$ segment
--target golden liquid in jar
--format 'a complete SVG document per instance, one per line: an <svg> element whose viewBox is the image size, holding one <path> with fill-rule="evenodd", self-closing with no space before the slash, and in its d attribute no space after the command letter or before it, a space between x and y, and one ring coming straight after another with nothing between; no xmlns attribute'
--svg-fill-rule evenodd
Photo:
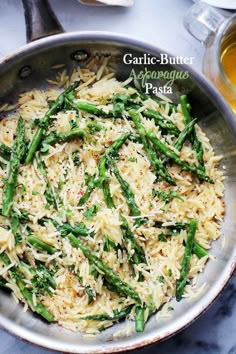
<svg viewBox="0 0 236 354"><path fill-rule="evenodd" d="M236 90L236 37L235 39L235 43L233 43L228 46L224 50L221 55L221 63L224 71L228 78L235 87Z"/></svg>
<svg viewBox="0 0 236 354"><path fill-rule="evenodd" d="M222 67L223 70L232 85L228 85L227 82L221 80L217 81L217 85L216 85L222 94L228 102L228 103L236 114L236 35L231 35L223 44L220 59Z"/></svg>

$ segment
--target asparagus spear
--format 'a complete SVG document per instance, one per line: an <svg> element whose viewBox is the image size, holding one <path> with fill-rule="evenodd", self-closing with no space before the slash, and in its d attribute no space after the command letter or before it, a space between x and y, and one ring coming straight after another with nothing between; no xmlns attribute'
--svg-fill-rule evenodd
<svg viewBox="0 0 236 354"><path fill-rule="evenodd" d="M146 263L146 259L145 254L142 248L137 242L132 232L129 227L127 220L120 214L121 228L123 236L124 239L126 243L130 242L131 243L131 247L133 251L133 256L132 254L131 259L134 264L145 263Z"/></svg>
<svg viewBox="0 0 236 354"><path fill-rule="evenodd" d="M113 115L113 113L111 112L107 113L101 109L97 108L96 105L91 104L84 102L80 102L76 105L79 110L83 110L89 113L93 114L97 116L107 117L112 117Z"/></svg>
<svg viewBox="0 0 236 354"><path fill-rule="evenodd" d="M135 308L135 328L136 332L143 332L144 330L145 321L144 320L145 307L137 306Z"/></svg>
<svg viewBox="0 0 236 354"><path fill-rule="evenodd" d="M43 217L43 218L39 220L39 223L44 225L45 223L50 221L54 226L60 233L62 237L65 237L67 234L72 233L77 236L77 235L82 236L93 236L93 232L88 229L83 222L80 222L76 224L73 226L68 223L64 223L63 225L59 225L59 223L55 220L51 218Z"/></svg>
<svg viewBox="0 0 236 354"><path fill-rule="evenodd" d="M4 188L2 207L2 214L7 217L11 214L13 203L13 201L20 165L21 160L23 159L26 152L25 129L24 122L22 118L20 117L17 124L16 133L16 137L14 142L12 151L10 159L10 168L8 178Z"/></svg>
<svg viewBox="0 0 236 354"><path fill-rule="evenodd" d="M40 125L37 130L30 144L28 152L26 158L26 163L30 163L33 159L36 152L45 134L47 129L50 124L50 120L51 116L57 113L61 108L64 102L66 96L71 93L77 88L79 83L75 82L72 86L68 87L65 91L60 94L55 102L40 121Z"/></svg>
<svg viewBox="0 0 236 354"><path fill-rule="evenodd" d="M117 274L113 272L111 268L110 268L105 264L92 252L90 248L86 247L83 243L72 234L68 234L67 237L73 247L78 248L83 252L84 256L88 259L89 263L90 263L96 266L96 268L100 270L107 281L114 286L114 288L125 296L128 296L132 298L135 302L140 304L141 302L139 296L133 288L128 284L121 280Z"/></svg>
<svg viewBox="0 0 236 354"><path fill-rule="evenodd" d="M195 241L194 240L193 246L193 250L192 250L194 254L197 254L195 255L199 258L205 257L203 256L208 256L208 252L201 246Z"/></svg>
<svg viewBox="0 0 236 354"><path fill-rule="evenodd" d="M35 269L23 261L20 261L20 265L24 268L28 270L33 276L33 277L31 281L35 293L42 293L46 292L50 294L51 295L52 293L50 289L51 288L56 289L57 284L55 280L49 271L46 266L41 263L37 264L37 268Z"/></svg>
<svg viewBox="0 0 236 354"><path fill-rule="evenodd" d="M57 285L55 280L52 275L48 269L44 264L40 263L38 263L37 266L37 271L40 273L42 273L44 278L49 282L50 286L55 290Z"/></svg>
<svg viewBox="0 0 236 354"><path fill-rule="evenodd" d="M99 183L102 187L106 204L108 208L112 208L114 207L114 203L111 196L109 185L106 174L106 165L108 162L107 160L111 158L117 158L118 154L118 152L121 147L126 141L129 137L131 133L125 133L114 141L106 150L105 154L104 155L101 159L98 166L99 176L98 185Z"/></svg>
<svg viewBox="0 0 236 354"><path fill-rule="evenodd" d="M146 132L144 128L141 123L139 115L135 110L132 109L128 111L130 115L138 132L142 142L145 151L150 162L157 177L161 176L164 179L170 184L172 185L176 185L175 181L172 178L163 164L157 156L155 152L150 147Z"/></svg>
<svg viewBox="0 0 236 354"><path fill-rule="evenodd" d="M111 194L109 185L106 174L106 165L107 159L106 161L106 156L103 156L100 161L98 166L99 174L99 180L101 184L103 191L105 201L108 208L113 208L115 207Z"/></svg>
<svg viewBox="0 0 236 354"><path fill-rule="evenodd" d="M49 322L52 322L54 319L52 315L41 302L37 301L37 305L34 305L33 298L31 292L26 288L20 272L18 268L19 267L13 266L9 271L11 274L12 278L14 278L17 285L21 293L31 306L34 311L40 315ZM7 254L3 252L0 256L4 263L8 266L11 262Z"/></svg>
<svg viewBox="0 0 236 354"><path fill-rule="evenodd" d="M19 216L15 213L11 213L10 220L10 222L11 230L14 236L15 240L15 245L19 244L22 241L22 237L20 233L19 234L20 223Z"/></svg>
<svg viewBox="0 0 236 354"><path fill-rule="evenodd" d="M92 232L87 228L83 222L77 223L74 227L68 223L65 223L61 226L59 226L57 227L61 234L64 235L69 234L67 233L72 233L75 235L85 236L92 235Z"/></svg>
<svg viewBox="0 0 236 354"><path fill-rule="evenodd" d="M77 273L75 273L78 279L82 286L83 284L84 287L84 291L85 291L88 297L88 305L94 301L96 297L96 294L94 290L89 286L88 285L84 286L83 283L83 280L78 271Z"/></svg>
<svg viewBox="0 0 236 354"><path fill-rule="evenodd" d="M213 184L214 182L210 177L205 174L203 170L190 164L183 159L179 157L176 153L171 150L164 144L158 139L152 131L148 130L147 132L147 136L152 142L155 147L156 148L162 153L179 165L184 169L189 171L196 175L199 179L201 181L205 181Z"/></svg>
<svg viewBox="0 0 236 354"><path fill-rule="evenodd" d="M45 251L50 254L53 254L59 251L54 247L46 243L38 238L35 237L31 235L29 237L28 235L27 241L33 246L40 251Z"/></svg>
<svg viewBox="0 0 236 354"><path fill-rule="evenodd" d="M176 140L174 144L175 149L179 150L179 151L181 150L186 139L192 132L195 124L196 123L196 119L192 120L191 120L181 132Z"/></svg>
<svg viewBox="0 0 236 354"><path fill-rule="evenodd" d="M171 112L176 112L177 110L177 108L175 104L173 103L162 101L159 100L155 95L153 96L146 95L142 92L137 92L133 95L136 96L140 97L141 100L144 101L150 98L155 101L161 106L163 107L163 106L165 107L168 103ZM134 88L131 86L130 86L130 87ZM127 87L128 89L128 86Z"/></svg>
<svg viewBox="0 0 236 354"><path fill-rule="evenodd" d="M155 227L159 227L159 228L163 227L173 230L173 229L175 230L179 230L179 231L183 229L185 229L189 227L189 223L177 222L171 225L165 226L163 226L164 222L158 221L156 221L154 225Z"/></svg>
<svg viewBox="0 0 236 354"><path fill-rule="evenodd" d="M186 244L184 256L181 265L181 269L180 278L177 280L176 285L176 300L179 301L181 300L187 280L188 270L190 262L192 250L193 249L194 239L197 227L197 221L195 220L191 220L189 224L189 232L188 232Z"/></svg>
<svg viewBox="0 0 236 354"><path fill-rule="evenodd" d="M132 275L135 276L135 272L134 265L137 264L143 263L147 263L146 260L145 254L142 248L137 242L130 228L129 227L127 220L120 213L121 229L125 245L125 248L128 255L128 259L131 267ZM139 281L143 281L143 276L141 272L139 272Z"/></svg>
<svg viewBox="0 0 236 354"><path fill-rule="evenodd" d="M193 253L199 258L201 258L205 256L208 256L208 252L194 240L193 245ZM176 223L172 225L164 226L165 229L169 229L172 231L182 231L180 230L189 228L189 224L187 223L176 222ZM159 228L163 227L163 222L157 222L156 221L155 226ZM164 236L168 236L170 235L166 235Z"/></svg>
<svg viewBox="0 0 236 354"><path fill-rule="evenodd" d="M205 171L204 160L204 153L202 145L197 136L196 130L194 129L193 128L192 137L193 149L195 150L198 160L200 166L198 167L200 168L204 171ZM181 108L182 106L182 111L184 115L185 124L187 125L192 119L189 112L189 109L186 95L182 95L180 98Z"/></svg>
<svg viewBox="0 0 236 354"><path fill-rule="evenodd" d="M88 200L91 194L95 188L96 188L97 184L96 176L94 175L90 177L87 185L87 188L84 194L80 199L78 205L79 206L81 206L85 204Z"/></svg>
<svg viewBox="0 0 236 354"><path fill-rule="evenodd" d="M0 155L4 160L9 161L12 153L12 149L7 146L8 145L2 144L0 146Z"/></svg>
<svg viewBox="0 0 236 354"><path fill-rule="evenodd" d="M57 143L70 141L74 139L82 138L86 135L85 131L79 128L75 128L65 133L54 132L46 136L44 140L42 142L43 145L53 145Z"/></svg>
<svg viewBox="0 0 236 354"><path fill-rule="evenodd" d="M113 321L126 317L131 311L133 306L131 305L129 305L120 310L114 310L113 312L113 316L106 314L89 315L87 316L81 317L82 320L88 320L101 321L105 321L109 320Z"/></svg>
<svg viewBox="0 0 236 354"><path fill-rule="evenodd" d="M49 322L52 322L54 319L52 315L41 302L38 301L36 305L34 305L33 300L33 298L31 292L26 288L24 283L22 279L21 280L17 273L14 275L16 282L16 283L19 288L19 289L23 296L29 303L35 312L42 316L45 319Z"/></svg>
<svg viewBox="0 0 236 354"><path fill-rule="evenodd" d="M56 209L54 210L58 210L58 207L54 193L54 192L49 181L47 177L47 173L46 166L39 153L38 155L37 153L36 158L37 165L44 178L46 183L45 190L44 194L47 201L49 205L51 205Z"/></svg>
<svg viewBox="0 0 236 354"><path fill-rule="evenodd" d="M140 216L141 214L139 209L135 201L135 198L133 193L127 181L124 180L120 174L120 173L116 165L112 160L112 159L107 156L107 159L109 163L111 170L114 174L120 184L123 194L126 200L126 202L130 210L132 216Z"/></svg>
<svg viewBox="0 0 236 354"><path fill-rule="evenodd" d="M127 203L130 210L132 216L138 216L142 215L135 201L135 198L133 193L127 181L124 180L120 174L119 171L112 158L110 156L108 151L106 154L106 158L112 171L120 184L122 191ZM113 204L114 207L114 205L113 200L112 200L110 195L105 194L110 192L110 190L106 191L105 189L104 193L106 199L108 198L107 202L109 202L109 205ZM145 222L145 218L141 218L139 220L137 219L135 224L139 224ZM113 153L114 153L114 150L109 150Z"/></svg>
<svg viewBox="0 0 236 354"><path fill-rule="evenodd" d="M98 124L93 121L94 122L89 122L87 123L87 127L92 133L100 131L104 129L105 129L102 125Z"/></svg>
<svg viewBox="0 0 236 354"><path fill-rule="evenodd" d="M118 154L118 151L121 147L127 140L131 134L128 132L122 135L113 142L107 149L105 153L106 156L110 156L112 158L117 158Z"/></svg>
<svg viewBox="0 0 236 354"><path fill-rule="evenodd" d="M176 136L179 136L180 132L178 128L170 121L164 117L159 113L156 111L149 109L147 109L143 111L143 115L146 117L153 119L155 120L156 125L160 126L161 129L166 131L170 134L172 134Z"/></svg>

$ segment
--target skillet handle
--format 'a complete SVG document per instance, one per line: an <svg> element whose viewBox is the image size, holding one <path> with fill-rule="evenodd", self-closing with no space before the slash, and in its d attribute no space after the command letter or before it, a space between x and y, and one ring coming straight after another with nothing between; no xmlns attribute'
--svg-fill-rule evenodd
<svg viewBox="0 0 236 354"><path fill-rule="evenodd" d="M26 25L26 35L27 43L41 38L60 33L64 32L64 30L53 11L48 1L49 0L22 0L24 8L24 12Z"/></svg>

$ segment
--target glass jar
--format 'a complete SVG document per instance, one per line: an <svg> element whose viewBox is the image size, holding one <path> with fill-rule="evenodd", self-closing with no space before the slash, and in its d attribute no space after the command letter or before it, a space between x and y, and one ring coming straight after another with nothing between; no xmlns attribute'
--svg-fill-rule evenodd
<svg viewBox="0 0 236 354"><path fill-rule="evenodd" d="M205 52L203 62L203 72L222 94L233 110L236 114L236 14L229 16L224 15L214 8L203 3L199 2L191 7L189 11L184 18L184 26L191 35L205 45Z"/></svg>

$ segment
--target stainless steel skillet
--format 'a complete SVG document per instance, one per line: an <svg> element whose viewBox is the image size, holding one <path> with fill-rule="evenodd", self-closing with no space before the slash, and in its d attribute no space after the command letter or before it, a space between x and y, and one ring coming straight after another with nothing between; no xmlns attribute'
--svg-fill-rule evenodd
<svg viewBox="0 0 236 354"><path fill-rule="evenodd" d="M39 345L64 352L79 353L94 353L117 352L141 347L164 339L174 334L189 324L207 309L222 290L235 269L236 259L236 234L234 230L236 225L236 128L235 117L219 93L199 74L184 66L171 66L164 66L167 71L177 70L189 71L190 77L186 80L179 80L175 82L173 99L176 100L181 92L187 92L191 103L193 112L199 119L200 124L210 139L216 153L223 154L222 168L224 168L226 178L225 183L226 190L225 197L226 214L222 228L227 241L223 250L221 246L221 240L215 242L211 252L216 257L216 261L210 261L200 279L199 284L207 282L208 288L202 297L192 302L184 300L177 304L173 304L175 309L171 318L161 320L157 323L154 317L149 320L144 333L140 334L135 333L130 337L114 340L112 334L123 327L123 322L93 338L86 338L79 334L70 332L55 325L48 325L30 312L24 313L21 305L17 305L7 293L0 291L0 326L15 335ZM14 101L21 92L35 87L40 88L46 87L46 78L52 78L55 73L51 66L64 63L70 72L78 63L82 64L85 57L96 53L100 55L111 55L116 58L117 66L117 77L122 80L127 78L132 68L138 73L146 67L153 71L164 70L160 65L125 65L123 61L124 54L130 53L137 57L147 53L159 57L161 50L150 44L118 34L94 32L59 33L63 30L49 8L46 0L24 0L26 12L27 32L28 40L33 41L0 61L0 103Z"/></svg>

